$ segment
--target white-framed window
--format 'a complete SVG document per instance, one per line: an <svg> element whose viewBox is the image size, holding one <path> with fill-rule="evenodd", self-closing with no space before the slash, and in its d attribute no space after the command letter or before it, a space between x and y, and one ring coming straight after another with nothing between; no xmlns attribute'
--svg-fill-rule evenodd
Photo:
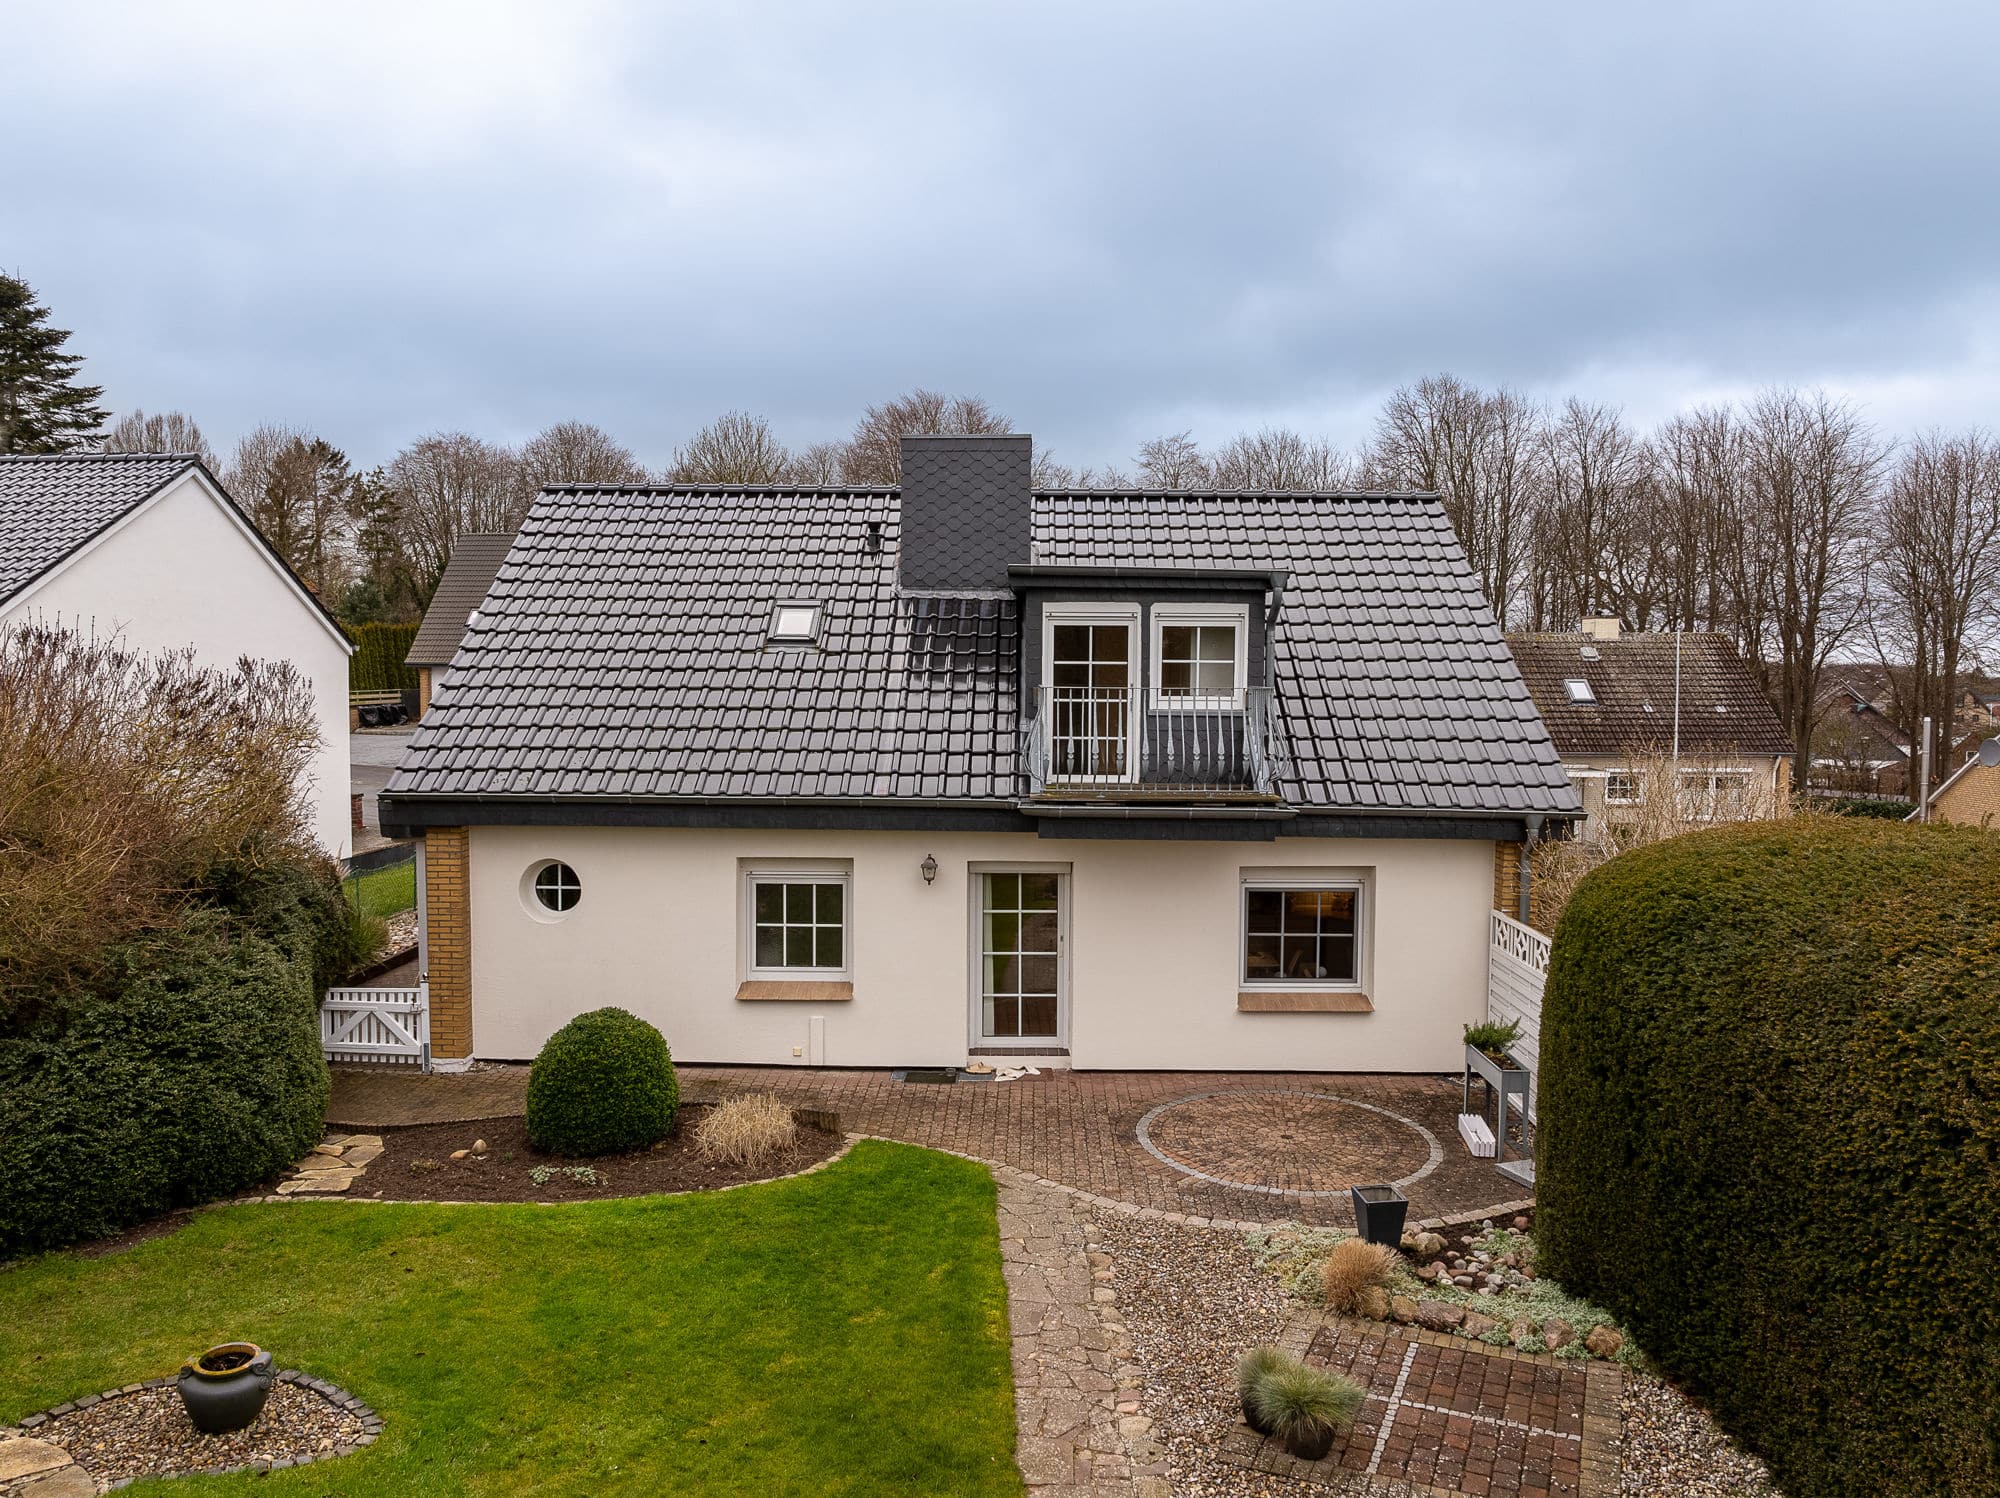
<svg viewBox="0 0 2000 1498"><path fill-rule="evenodd" d="M1605 774L1605 802L1612 805L1627 805L1636 804L1642 799L1642 782L1639 772L1631 770L1612 770Z"/></svg>
<svg viewBox="0 0 2000 1498"><path fill-rule="evenodd" d="M1039 707L1046 725L1049 778L1070 782L1131 780L1136 776L1139 717L1133 697L1139 671L1138 604L1052 603L1043 607L1043 682Z"/></svg>
<svg viewBox="0 0 2000 1498"><path fill-rule="evenodd" d="M1304 875L1297 877L1244 877L1240 911L1241 950L1240 979L1245 988L1296 989L1360 988L1364 957L1364 887L1359 879Z"/></svg>
<svg viewBox="0 0 2000 1498"><path fill-rule="evenodd" d="M1571 703L1584 704L1595 703L1597 699L1589 681L1581 678L1572 678L1564 680L1564 688Z"/></svg>
<svg viewBox="0 0 2000 1498"><path fill-rule="evenodd" d="M1219 604L1155 604L1151 610L1150 680L1155 708L1170 710L1180 708L1241 709L1247 684L1248 614L1246 606Z"/></svg>
<svg viewBox="0 0 2000 1498"><path fill-rule="evenodd" d="M1748 817L1751 809L1753 778L1748 770L1710 769L1680 771L1680 792L1682 815L1685 820L1702 821L1742 820Z"/></svg>
<svg viewBox="0 0 2000 1498"><path fill-rule="evenodd" d="M543 922L562 920L580 903L582 892L582 882L571 864L555 859L540 859L529 865L521 880L520 893L523 905L529 915Z"/></svg>
<svg viewBox="0 0 2000 1498"><path fill-rule="evenodd" d="M752 979L845 979L851 974L851 871L826 865L767 865L746 867L743 873L743 928L746 975Z"/></svg>

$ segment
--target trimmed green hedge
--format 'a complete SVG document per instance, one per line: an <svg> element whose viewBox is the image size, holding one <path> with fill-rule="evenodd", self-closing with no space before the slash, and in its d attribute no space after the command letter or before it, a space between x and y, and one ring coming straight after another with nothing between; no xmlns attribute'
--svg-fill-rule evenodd
<svg viewBox="0 0 2000 1498"><path fill-rule="evenodd" d="M1858 798L1837 798L1817 803L1819 808L1840 816L1902 821L1914 810L1914 803L1907 801Z"/></svg>
<svg viewBox="0 0 2000 1498"><path fill-rule="evenodd" d="M224 871L173 929L116 952L103 996L0 1039L0 1260L113 1232L165 1209L214 1199L265 1181L306 1154L323 1129L329 1081L318 1043L317 1000L320 986L354 958L352 926L331 869L280 866Z"/></svg>
<svg viewBox="0 0 2000 1498"><path fill-rule="evenodd" d="M526 1127L536 1147L563 1155L598 1155L647 1147L670 1132L678 1106L678 1084L667 1043L655 1027L619 1008L607 1007L580 1014L548 1039L532 1065L526 1097Z"/></svg>
<svg viewBox="0 0 2000 1498"><path fill-rule="evenodd" d="M381 691L414 689L419 685L417 672L403 663L419 628L419 624L377 622L352 627L348 631L356 649L350 660L350 691Z"/></svg>
<svg viewBox="0 0 2000 1498"><path fill-rule="evenodd" d="M2000 834L1816 817L1704 831L1619 856L1582 882L1556 930L1540 1038L1537 1249L1549 1275L1615 1312L1666 1370L1705 1397L1726 1427L1765 1457L1789 1498L1855 1493L1928 1494L2000 1492L2000 950Z"/></svg>

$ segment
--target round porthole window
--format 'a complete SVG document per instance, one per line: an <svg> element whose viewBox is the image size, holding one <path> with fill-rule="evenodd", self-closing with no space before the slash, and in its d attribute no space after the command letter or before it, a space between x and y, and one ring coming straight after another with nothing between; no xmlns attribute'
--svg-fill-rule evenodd
<svg viewBox="0 0 2000 1498"><path fill-rule="evenodd" d="M538 866L533 873L531 887L535 900L544 910L556 914L563 914L574 908L580 898L581 888L579 880L571 866L559 861L548 861Z"/></svg>

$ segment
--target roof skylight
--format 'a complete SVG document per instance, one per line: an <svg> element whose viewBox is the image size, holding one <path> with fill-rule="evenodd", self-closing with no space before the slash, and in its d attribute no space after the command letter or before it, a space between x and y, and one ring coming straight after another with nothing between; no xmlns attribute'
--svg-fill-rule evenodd
<svg viewBox="0 0 2000 1498"><path fill-rule="evenodd" d="M1593 703L1597 700L1589 681L1579 678L1572 678L1564 680L1564 687L1571 701L1575 703Z"/></svg>
<svg viewBox="0 0 2000 1498"><path fill-rule="evenodd" d="M770 637L773 643L810 644L817 638L821 606L815 603L781 603L774 608Z"/></svg>

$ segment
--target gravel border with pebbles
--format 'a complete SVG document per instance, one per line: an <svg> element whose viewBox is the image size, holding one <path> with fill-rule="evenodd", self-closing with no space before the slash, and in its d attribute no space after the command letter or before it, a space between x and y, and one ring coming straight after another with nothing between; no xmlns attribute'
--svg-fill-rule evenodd
<svg viewBox="0 0 2000 1498"><path fill-rule="evenodd" d="M70 1402L22 1419L15 1430L61 1447L104 1489L121 1488L140 1478L190 1474L278 1470L344 1455L374 1442L383 1426L380 1417L365 1404L337 1387L296 1370L282 1370L258 1419L241 1431L215 1436L198 1433L185 1413L174 1378L155 1379Z"/></svg>
<svg viewBox="0 0 2000 1498"><path fill-rule="evenodd" d="M1331 1492L1387 1498L1431 1491L1376 1477L1344 1479L1335 1485L1251 1471L1224 1458L1219 1444L1241 1421L1234 1385L1236 1357L1254 1343L1277 1340L1294 1305L1273 1273L1257 1268L1244 1234L1235 1230L1192 1227L1127 1214L1094 1212L1086 1217L1090 1245L1111 1255L1118 1308L1129 1332L1135 1362L1143 1373L1143 1409L1153 1420L1153 1437L1166 1452L1174 1492L1200 1498L1322 1498ZM1704 1410L1660 1379L1626 1368L1620 1400L1624 1440L1620 1493L1626 1498L1780 1498L1760 1463L1737 1450Z"/></svg>
<svg viewBox="0 0 2000 1498"><path fill-rule="evenodd" d="M1761 1461L1738 1450L1707 1413L1673 1385L1653 1376L1628 1372L1620 1400L1625 1434L1625 1451L1621 1493L1632 1498L1652 1498L1656 1495L1684 1495L1688 1498L1780 1498Z"/></svg>

